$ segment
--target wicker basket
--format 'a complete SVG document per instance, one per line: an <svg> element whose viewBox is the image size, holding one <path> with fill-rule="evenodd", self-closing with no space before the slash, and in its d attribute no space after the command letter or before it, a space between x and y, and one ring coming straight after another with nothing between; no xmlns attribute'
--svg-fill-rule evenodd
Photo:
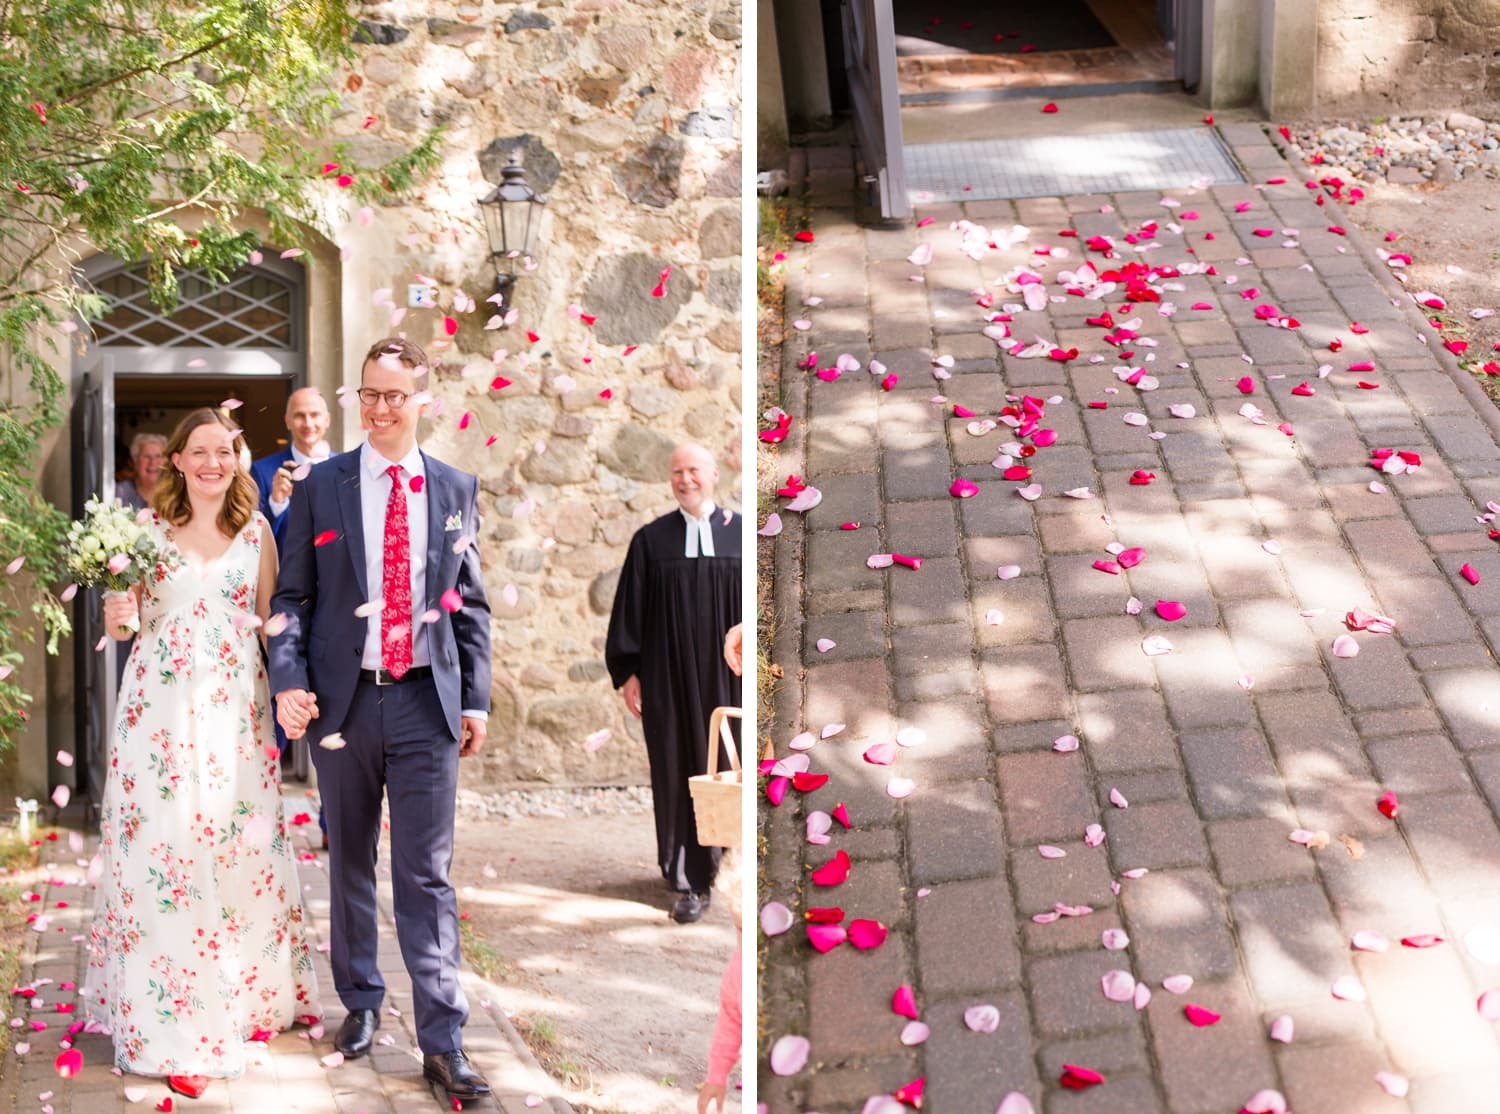
<svg viewBox="0 0 1500 1114"><path fill-rule="evenodd" d="M694 812L698 843L703 846L738 847L741 843L741 824L743 793L743 776L735 742L727 720L742 718L741 708L719 707L713 710L709 727L708 768L705 774L690 777L689 786ZM718 771L719 740L730 758L731 769Z"/></svg>

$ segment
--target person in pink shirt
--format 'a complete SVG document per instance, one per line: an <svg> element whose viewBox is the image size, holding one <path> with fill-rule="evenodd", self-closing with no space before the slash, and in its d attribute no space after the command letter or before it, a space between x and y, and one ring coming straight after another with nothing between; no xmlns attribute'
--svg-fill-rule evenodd
<svg viewBox="0 0 1500 1114"><path fill-rule="evenodd" d="M706 1081L698 1087L697 1114L707 1114L716 1102L716 1110L721 1114L725 1106L729 1074L740 1057L742 1038L741 1013L742 991L741 948L737 944L725 969L720 986L720 1006L707 1057ZM731 913L738 939L741 929L741 908L739 856L730 851L722 859L715 886Z"/></svg>

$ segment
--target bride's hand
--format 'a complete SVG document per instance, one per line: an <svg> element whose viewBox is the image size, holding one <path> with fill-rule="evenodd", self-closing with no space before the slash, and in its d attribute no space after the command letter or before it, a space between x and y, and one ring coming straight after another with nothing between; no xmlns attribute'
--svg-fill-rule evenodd
<svg viewBox="0 0 1500 1114"><path fill-rule="evenodd" d="M123 592L109 595L104 601L103 607L106 632L116 639L124 639L131 633L132 623L138 624L139 616L139 604L133 592Z"/></svg>

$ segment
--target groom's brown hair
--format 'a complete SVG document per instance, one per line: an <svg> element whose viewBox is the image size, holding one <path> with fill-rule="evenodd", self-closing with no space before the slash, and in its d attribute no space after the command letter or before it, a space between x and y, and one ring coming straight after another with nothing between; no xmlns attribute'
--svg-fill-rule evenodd
<svg viewBox="0 0 1500 1114"><path fill-rule="evenodd" d="M403 337L392 336L377 341L370 347L361 365L361 376L365 365L372 361L379 361L385 358L393 358L402 365L412 370L419 384L424 381L429 369L428 358L423 348L415 342Z"/></svg>

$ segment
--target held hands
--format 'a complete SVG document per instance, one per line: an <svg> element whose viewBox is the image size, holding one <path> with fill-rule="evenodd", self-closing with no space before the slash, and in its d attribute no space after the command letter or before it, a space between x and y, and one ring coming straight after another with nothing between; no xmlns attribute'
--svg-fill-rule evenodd
<svg viewBox="0 0 1500 1114"><path fill-rule="evenodd" d="M641 718L642 712L642 698L640 681L638 676L632 675L624 684L621 689L621 694L628 711L637 718Z"/></svg>
<svg viewBox="0 0 1500 1114"><path fill-rule="evenodd" d="M316 696L304 689L289 689L276 694L277 720L290 740L300 739L305 733L308 723L319 716Z"/></svg>
<svg viewBox="0 0 1500 1114"><path fill-rule="evenodd" d="M467 717L463 717L461 721L461 744L459 754L461 758L478 754L481 750L486 738L487 724L486 720Z"/></svg>
<svg viewBox="0 0 1500 1114"><path fill-rule="evenodd" d="M290 500L293 487L292 472L296 466L293 461L286 461L273 475L270 494L270 501L277 503L283 503Z"/></svg>
<svg viewBox="0 0 1500 1114"><path fill-rule="evenodd" d="M130 637L132 630L139 628L139 601L133 591L109 593L104 600L103 609L106 633L117 640L123 640Z"/></svg>
<svg viewBox="0 0 1500 1114"><path fill-rule="evenodd" d="M737 623L727 631L724 642L723 652L726 663L735 676L741 676L743 672L743 623Z"/></svg>

